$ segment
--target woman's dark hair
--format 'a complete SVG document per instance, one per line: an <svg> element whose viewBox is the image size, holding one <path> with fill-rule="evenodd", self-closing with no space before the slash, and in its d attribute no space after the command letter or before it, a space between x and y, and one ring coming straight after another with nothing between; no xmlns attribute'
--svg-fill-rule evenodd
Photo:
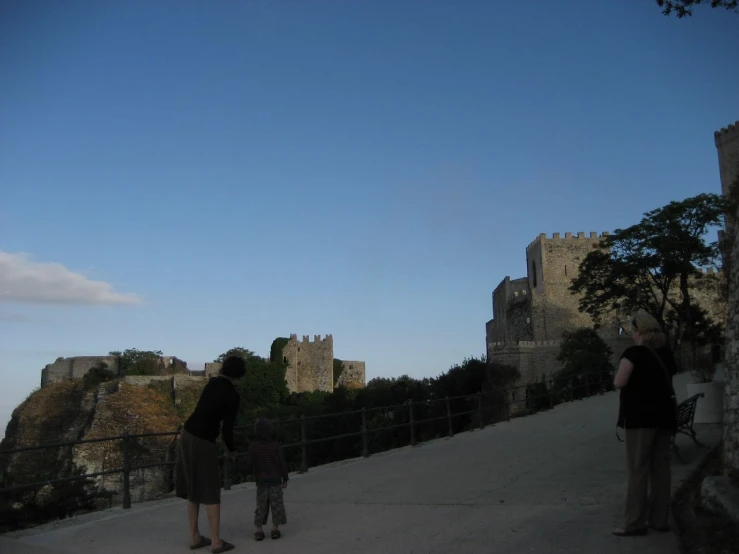
<svg viewBox="0 0 739 554"><path fill-rule="evenodd" d="M223 375L235 379L240 379L245 375L246 369L245 360L239 356L233 355L226 358L223 363L220 372Z"/></svg>

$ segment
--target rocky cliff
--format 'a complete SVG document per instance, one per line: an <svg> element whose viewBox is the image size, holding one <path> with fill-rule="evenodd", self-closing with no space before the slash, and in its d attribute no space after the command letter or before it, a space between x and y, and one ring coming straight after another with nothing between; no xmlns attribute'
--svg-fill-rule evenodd
<svg viewBox="0 0 739 554"><path fill-rule="evenodd" d="M80 380L53 383L33 393L14 411L0 450L117 436L127 433L132 435L175 431L192 411L206 382L205 378L177 375L164 377L130 377L94 384ZM112 471L123 467L123 440L106 440L71 446L63 446L9 455L0 456L0 488L67 477L75 471L89 474ZM172 491L173 466L141 468L130 473L131 499L135 502L158 498ZM132 438L129 444L131 466L146 466L174 460L175 436ZM119 472L95 477L94 484L107 500L101 503L98 494L97 507L121 504L122 476ZM14 496L14 507L20 510L26 503L43 504L44 498L52 496L52 487L48 485Z"/></svg>

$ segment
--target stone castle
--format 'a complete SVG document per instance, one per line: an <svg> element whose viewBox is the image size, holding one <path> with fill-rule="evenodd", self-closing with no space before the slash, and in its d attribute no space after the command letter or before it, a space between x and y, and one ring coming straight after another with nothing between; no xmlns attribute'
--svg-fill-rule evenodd
<svg viewBox="0 0 739 554"><path fill-rule="evenodd" d="M304 336L301 343L293 333L282 351L283 359L289 364L285 375L289 392L333 391L334 387L359 388L365 386L365 361L342 361L342 372L335 386L333 378L333 338L330 334L321 339L319 335L314 336L314 342L310 341L308 336ZM47 365L41 372L41 387L57 382L84 378L91 370L103 367L118 377L122 377L118 359L113 356L84 356L80 357L59 358L52 364ZM187 375L205 380L219 373L222 364L215 362L205 364L205 371L189 371L186 363L173 356L160 356L156 374L160 377ZM153 376L143 376L148 379Z"/></svg>
<svg viewBox="0 0 739 554"><path fill-rule="evenodd" d="M335 386L333 378L333 338L330 333L322 339L320 335L314 335L314 340L310 342L310 337L305 334L299 342L296 334L292 334L282 351L283 360L287 362L286 378L288 390L292 392L306 392L317 391L332 392L334 387L359 388L365 386L365 361L348 361L342 360L342 372ZM217 375L221 367L220 363L215 362L205 364L205 376Z"/></svg>
<svg viewBox="0 0 739 554"><path fill-rule="evenodd" d="M527 276L515 279L506 276L492 294L493 306L493 318L486 323L486 350L489 361L513 365L519 369L522 383L537 381L545 374L557 371L561 366L556 359L564 332L595 325L590 316L578 310L579 297L568 290L572 279L578 276L580 263L589 252L600 247L600 241L609 233L580 233L555 234L549 239L544 232L526 247ZM710 269L703 272L706 277L716 277L713 287L703 287L693 290L694 299L718 322L724 322L725 306L718 299L718 286L724 277L723 273ZM598 332L613 351L612 361L616 366L623 350L633 343L630 335L622 333L619 316L615 314L600 323Z"/></svg>
<svg viewBox="0 0 739 554"><path fill-rule="evenodd" d="M57 358L55 362L44 367L41 374L41 387L57 382L76 379L83 379L92 369L105 368L116 376L122 376L118 358L114 356L80 356L82 357ZM157 374L162 376L180 374L190 374L185 362L173 356L161 356L158 363Z"/></svg>

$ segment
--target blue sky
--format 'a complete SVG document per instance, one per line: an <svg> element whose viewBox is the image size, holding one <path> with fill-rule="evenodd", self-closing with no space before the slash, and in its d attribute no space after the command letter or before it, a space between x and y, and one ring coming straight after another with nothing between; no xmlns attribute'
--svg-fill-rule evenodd
<svg viewBox="0 0 739 554"><path fill-rule="evenodd" d="M541 232L605 231L635 223L644 211L705 191L720 192L713 132L739 118L735 51L739 51L739 18L724 11L698 9L690 19L665 18L652 0L561 0L547 10L538 2L407 0L285 0L3 2L0 8L0 353L0 425L39 381L41 368L59 356L102 354L118 348L160 349L198 366L237 344L266 355L275 336L333 333L337 358L366 360L368 376L436 376L465 357L485 352L485 322L492 317L491 292L503 277L525 275L525 246Z"/></svg>

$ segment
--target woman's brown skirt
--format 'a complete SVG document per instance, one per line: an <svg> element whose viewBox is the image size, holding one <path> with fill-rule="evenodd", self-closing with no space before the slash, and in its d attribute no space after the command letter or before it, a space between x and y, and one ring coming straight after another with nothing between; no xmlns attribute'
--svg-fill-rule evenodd
<svg viewBox="0 0 739 554"><path fill-rule="evenodd" d="M216 444L197 437L183 429L179 442L176 470L176 495L191 502L206 505L220 504L221 482L217 448Z"/></svg>

